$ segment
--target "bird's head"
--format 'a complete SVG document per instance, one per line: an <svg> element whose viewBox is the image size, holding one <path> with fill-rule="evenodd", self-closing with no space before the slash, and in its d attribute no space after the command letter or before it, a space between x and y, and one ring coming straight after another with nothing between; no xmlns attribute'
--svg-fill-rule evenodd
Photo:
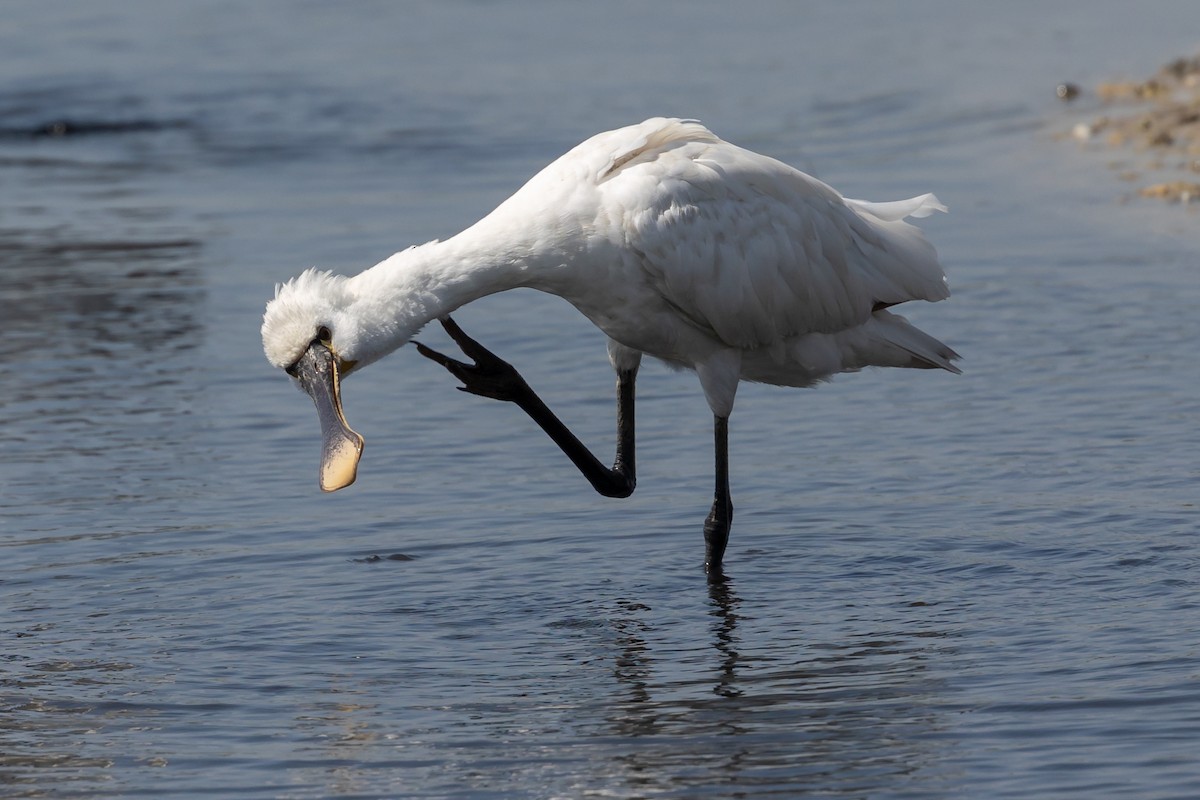
<svg viewBox="0 0 1200 800"><path fill-rule="evenodd" d="M277 285L275 298L267 304L261 331L265 354L273 365L285 370L314 401L322 429L323 445L320 484L324 491L334 491L353 483L363 447L363 438L348 426L342 410L340 394L340 380L356 368L379 357L372 352L362 336L354 310L355 298L344 277L309 269L285 284Z"/></svg>

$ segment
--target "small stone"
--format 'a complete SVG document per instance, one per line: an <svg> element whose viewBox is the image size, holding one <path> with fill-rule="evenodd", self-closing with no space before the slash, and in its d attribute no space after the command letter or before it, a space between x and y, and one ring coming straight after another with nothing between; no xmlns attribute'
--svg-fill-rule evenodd
<svg viewBox="0 0 1200 800"><path fill-rule="evenodd" d="M1060 100L1067 101L1073 100L1079 96L1081 92L1080 87L1073 83L1066 82L1058 84L1056 88L1056 95Z"/></svg>

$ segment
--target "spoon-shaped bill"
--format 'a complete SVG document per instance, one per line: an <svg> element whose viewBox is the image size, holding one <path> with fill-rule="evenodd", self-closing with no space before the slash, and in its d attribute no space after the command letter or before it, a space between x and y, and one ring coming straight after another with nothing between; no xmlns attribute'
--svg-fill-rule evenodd
<svg viewBox="0 0 1200 800"><path fill-rule="evenodd" d="M327 345L315 340L289 371L314 401L321 427L323 440L320 473L320 488L328 493L353 484L364 444L363 438L348 426L342 410L337 359Z"/></svg>

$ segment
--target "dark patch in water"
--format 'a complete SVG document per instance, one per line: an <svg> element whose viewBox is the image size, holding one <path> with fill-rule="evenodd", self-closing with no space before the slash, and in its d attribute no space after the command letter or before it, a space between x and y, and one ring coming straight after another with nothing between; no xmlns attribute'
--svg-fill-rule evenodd
<svg viewBox="0 0 1200 800"><path fill-rule="evenodd" d="M55 242L43 245L40 249L43 254L50 255L75 254L81 255L94 254L122 254L168 250L193 250L201 247L201 242L193 239L173 239L158 241L128 241L124 240L108 241L77 241Z"/></svg>
<svg viewBox="0 0 1200 800"><path fill-rule="evenodd" d="M79 118L61 118L25 126L0 128L0 137L9 138L58 138L94 135L116 135L190 128L189 122L177 120L133 119L129 120L106 120Z"/></svg>
<svg viewBox="0 0 1200 800"><path fill-rule="evenodd" d="M404 554L398 553L394 553L386 556L381 556L377 554L362 558L351 559L356 563L367 563L372 564L384 561L401 561L405 562L414 560L414 557Z"/></svg>

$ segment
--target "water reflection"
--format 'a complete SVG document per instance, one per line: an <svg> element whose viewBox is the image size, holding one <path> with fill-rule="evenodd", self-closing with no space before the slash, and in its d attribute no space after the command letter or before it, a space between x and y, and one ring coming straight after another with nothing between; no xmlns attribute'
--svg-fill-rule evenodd
<svg viewBox="0 0 1200 800"><path fill-rule="evenodd" d="M77 494L91 476L77 472L78 458L116 458L107 465L118 468L126 456L169 448L181 440L170 424L155 428L155 437L145 437L145 426L178 420L195 394L180 359L200 342L198 311L205 295L194 257L197 246L188 240L109 242L99 245L59 239L15 247L0 234L0 267L11 279L4 290L7 347L0 350L0 380L6 387L0 406L6 419L0 437L7 456L0 473L32 494L21 497L9 492L1 504L49 500L43 491L58 486L61 497ZM46 484L44 472L30 482L29 463L52 464L56 480Z"/></svg>
<svg viewBox="0 0 1200 800"><path fill-rule="evenodd" d="M912 782L913 774L937 763L925 745L940 727L930 701L938 688L926 672L926 660L937 657L941 633L886 631L829 642L795 637L748 644L743 634L742 602L731 579L723 576L708 583L711 622L707 654L690 653L693 677L666 679L655 671L669 659L679 661L678 651L656 657L643 625L619 622L613 669L623 691L622 698L608 717L614 750L610 765L628 790L637 793L672 793L717 786L733 791L799 791L819 787L828 794L854 794L875 786L889 773ZM928 780L938 780L935 769Z"/></svg>
<svg viewBox="0 0 1200 800"><path fill-rule="evenodd" d="M657 733L659 724L656 715L645 712L652 699L652 688L654 664L649 645L645 638L649 626L636 615L651 609L639 602L620 600L616 603L623 613L615 618L610 623L615 634L615 647L613 675L625 696L615 709L609 721L622 736L641 736Z"/></svg>
<svg viewBox="0 0 1200 800"><path fill-rule="evenodd" d="M725 697L736 697L742 695L742 690L737 687L737 666L739 661L738 642L736 631L739 617L736 612L740 600L733 591L731 579L722 571L709 577L708 588L712 608L710 612L715 619L714 631L714 646L721 656L720 670L717 684L713 690L715 694Z"/></svg>
<svg viewBox="0 0 1200 800"><path fill-rule="evenodd" d="M201 315L206 296L201 257L204 234L172 203L159 196L155 181L170 167L146 140L164 129L142 120L128 126L95 122L107 136L77 142L75 137L0 137L0 178L23 189L0 197L0 304L4 309L6 347L0 349L1 414L0 445L6 456L0 464L0 511L18 532L25 518L49 515L41 522L72 536L84 530L101 534L136 524L125 501L169 501L177 477L172 469L194 433L189 415L198 385L181 366L202 340ZM0 96L0 107L20 107L15 119L62 112L45 106L72 102L71 92L47 92L38 96ZM98 519L94 508L111 509Z"/></svg>
<svg viewBox="0 0 1200 800"><path fill-rule="evenodd" d="M0 684L0 785L15 793L7 796L45 796L47 770L52 770L58 784L104 782L104 773L114 765L110 758L90 754L84 744L87 735L122 713L109 704L69 699L53 699L46 695L93 694L97 687L120 683L124 678L118 674L133 667L127 663L63 660L30 664L19 658L8 659L13 670ZM73 746L62 746L64 740L74 742Z"/></svg>
<svg viewBox="0 0 1200 800"><path fill-rule="evenodd" d="M194 311L203 297L201 281L194 264L199 244L189 239L94 241L52 239L31 243L13 240L0 230L0 267L11 280L3 291L6 307L6 335L30 346L0 349L0 363L37 359L40 373L66 359L108 356L128 347L143 351L151 358L160 350L183 350L195 346L198 326Z"/></svg>

